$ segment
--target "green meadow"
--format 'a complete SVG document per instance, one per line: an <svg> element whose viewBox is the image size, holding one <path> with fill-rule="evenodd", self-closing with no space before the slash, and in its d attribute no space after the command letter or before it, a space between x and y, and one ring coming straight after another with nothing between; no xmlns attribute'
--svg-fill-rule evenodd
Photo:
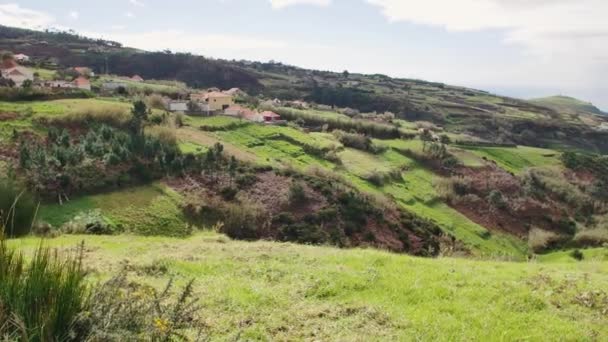
<svg viewBox="0 0 608 342"><path fill-rule="evenodd" d="M184 239L127 235L109 236L64 236L44 241L45 245L69 251L83 241L85 247L84 262L90 270L91 280L106 279L119 269L126 269L132 279L159 288L171 278L178 286L194 278L194 293L201 305L200 314L205 319L206 333L211 340L236 340L265 341L269 340L428 341L480 340L485 341L581 341L600 341L608 339L608 325L599 299L589 302L589 293L606 290L608 282L608 263L591 260L580 262L520 263L443 258L435 259L418 258L379 251L358 249L346 250L262 241L254 242L233 241L217 233L203 232ZM41 243L35 237L10 241L12 245L31 252Z"/></svg>

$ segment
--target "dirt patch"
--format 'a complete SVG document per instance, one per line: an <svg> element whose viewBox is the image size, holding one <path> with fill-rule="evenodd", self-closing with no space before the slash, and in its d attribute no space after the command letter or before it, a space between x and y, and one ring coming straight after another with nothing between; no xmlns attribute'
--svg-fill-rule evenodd
<svg viewBox="0 0 608 342"><path fill-rule="evenodd" d="M495 231L506 232L521 238L526 238L531 227L533 226L552 231L554 221L559 219L565 209L562 204L547 197L543 202L526 195L522 188L520 180L515 176L494 165L489 165L481 168L475 168L459 167L455 172L456 177L464 177L469 188L467 194L449 202L450 206L457 210L476 223ZM493 204L490 198L493 192L501 193L499 197Z"/></svg>
<svg viewBox="0 0 608 342"><path fill-rule="evenodd" d="M9 121L17 119L19 116L19 114L12 112L0 112L0 122L3 121Z"/></svg>

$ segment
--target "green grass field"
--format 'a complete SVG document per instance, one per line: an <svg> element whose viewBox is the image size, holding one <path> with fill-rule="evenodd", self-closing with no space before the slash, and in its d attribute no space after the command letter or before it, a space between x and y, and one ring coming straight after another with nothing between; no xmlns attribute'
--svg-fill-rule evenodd
<svg viewBox="0 0 608 342"><path fill-rule="evenodd" d="M344 250L269 242L238 242L214 233L200 233L187 239L130 236L65 236L45 241L47 245L70 251L83 240L85 245L84 263L91 271L91 280L105 279L126 267L131 278L160 288L171 278L180 286L191 279L195 280L194 294L199 300L210 340L242 340L257 341L280 340L409 341L600 341L608 339L608 325L600 303L594 307L584 300L593 291L605 291L608 283L608 262L587 261L576 263L519 263L478 261L446 258L424 259L372 250ZM34 237L11 241L11 245L32 252L40 241Z"/></svg>
<svg viewBox="0 0 608 342"><path fill-rule="evenodd" d="M531 147L523 146L518 146L517 148L497 147L465 147L469 150L480 157L495 161L499 166L507 171L517 174L521 173L527 168L531 167L554 166L562 165L559 159L560 153L554 150Z"/></svg>
<svg viewBox="0 0 608 342"><path fill-rule="evenodd" d="M121 227L126 231L144 235L158 235L181 236L189 234L190 228L179 206L181 199L180 195L162 184L153 184L151 185L125 189L102 194L75 198L63 205L55 204L42 205L38 216L39 220L49 223L55 227L59 227L69 221L77 215L94 210L100 210L102 215L112 223Z"/></svg>

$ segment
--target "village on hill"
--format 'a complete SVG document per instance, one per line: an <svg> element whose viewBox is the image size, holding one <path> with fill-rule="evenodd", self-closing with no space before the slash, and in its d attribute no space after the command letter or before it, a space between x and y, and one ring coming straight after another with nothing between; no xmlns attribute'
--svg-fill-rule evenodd
<svg viewBox="0 0 608 342"><path fill-rule="evenodd" d="M38 88L56 91L75 89L98 92L105 95L116 93L124 93L131 83L142 83L146 81L139 75L105 77L98 87L92 87L92 80L97 77L91 68L82 66L75 66L56 72L51 79L45 79L40 77L39 73L29 66L32 65L30 56L18 54L5 53L2 57L0 86L4 86L20 88ZM211 88L203 90L192 90L185 94L182 94L180 99L163 98L163 103L166 110L170 112L179 112L195 116L203 116L224 115L258 123L271 124L283 124L287 122L281 119L280 115L271 111L259 111L237 103L237 99L248 96L244 91L238 88L233 88L223 91L217 88ZM305 101L294 101L294 105L301 107L306 107ZM280 102L279 100L272 100L273 104Z"/></svg>

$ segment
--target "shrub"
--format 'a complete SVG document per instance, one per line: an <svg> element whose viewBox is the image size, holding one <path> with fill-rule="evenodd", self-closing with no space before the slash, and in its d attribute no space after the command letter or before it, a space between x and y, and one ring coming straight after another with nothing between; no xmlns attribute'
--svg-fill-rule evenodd
<svg viewBox="0 0 608 342"><path fill-rule="evenodd" d="M305 190L303 186L300 182L294 181L291 185L289 191L289 200L290 204L295 205L301 204L307 200L307 198Z"/></svg>
<svg viewBox="0 0 608 342"><path fill-rule="evenodd" d="M151 95L146 97L146 103L148 107L157 109L162 110L166 109L165 108L165 104L162 96L158 94L153 94Z"/></svg>
<svg viewBox="0 0 608 342"><path fill-rule="evenodd" d="M4 240L0 240L0 335L9 340L40 341L61 341L74 339L73 323L86 306L88 297L88 291L84 281L85 273L82 268L82 247L76 256L61 257L57 254L42 246L37 249L29 262L22 255L8 248Z"/></svg>
<svg viewBox="0 0 608 342"><path fill-rule="evenodd" d="M489 204L493 207L499 209L505 209L509 206L508 205L502 193L498 190L492 190L489 194L487 199L488 199Z"/></svg>
<svg viewBox="0 0 608 342"><path fill-rule="evenodd" d="M225 187L220 190L220 193L224 200L230 201L234 199L236 196L239 190L233 187L229 186L227 187Z"/></svg>
<svg viewBox="0 0 608 342"><path fill-rule="evenodd" d="M198 314L200 308L193 294L193 281L189 282L176 296L173 292L173 284L170 280L161 292L150 286L140 284L129 281L124 272L106 282L93 291L86 315L81 315L75 323L78 339L92 341L118 341L122 340L141 341L159 341L200 340L204 325Z"/></svg>
<svg viewBox="0 0 608 342"><path fill-rule="evenodd" d="M230 237L235 239L250 240L259 239L262 235L262 229L266 227L268 219L268 216L263 209L247 201L238 204L228 203L220 209L222 213L222 220L223 224L222 228L222 232Z"/></svg>
<svg viewBox="0 0 608 342"><path fill-rule="evenodd" d="M584 230L576 234L574 241L577 246L585 247L590 246L602 246L608 243L608 229L604 228L595 228L593 229Z"/></svg>
<svg viewBox="0 0 608 342"><path fill-rule="evenodd" d="M529 231L528 240L528 244L531 249L535 252L542 252L553 247L559 243L564 241L564 237L552 232L535 228Z"/></svg>
<svg viewBox="0 0 608 342"><path fill-rule="evenodd" d="M66 223L61 227L61 231L68 234L81 234L104 235L111 235L115 233L117 229L115 226L110 223L104 218L99 210L94 210L77 215L73 219Z"/></svg>
<svg viewBox="0 0 608 342"><path fill-rule="evenodd" d="M176 113L174 117L174 120L175 126L179 128L184 126L185 122L185 115L182 113Z"/></svg>
<svg viewBox="0 0 608 342"><path fill-rule="evenodd" d="M177 144L177 137L174 129L168 127L160 126L155 126L151 127L148 127L145 132L147 136L152 137L158 139L161 143L169 145L173 145Z"/></svg>
<svg viewBox="0 0 608 342"><path fill-rule="evenodd" d="M36 213L36 205L33 196L21 188L11 180L0 180L0 227L6 227L6 230L0 228L0 235L4 234L10 237L21 236L29 233Z"/></svg>
<svg viewBox="0 0 608 342"><path fill-rule="evenodd" d="M280 231L282 240L301 243L319 244L328 241L328 236L326 232L322 230L319 226L305 222L301 222L292 224L281 227L281 231Z"/></svg>
<svg viewBox="0 0 608 342"><path fill-rule="evenodd" d="M584 258L584 254L578 249L574 249L576 250L571 251L570 256L575 259L579 261L583 260Z"/></svg>

